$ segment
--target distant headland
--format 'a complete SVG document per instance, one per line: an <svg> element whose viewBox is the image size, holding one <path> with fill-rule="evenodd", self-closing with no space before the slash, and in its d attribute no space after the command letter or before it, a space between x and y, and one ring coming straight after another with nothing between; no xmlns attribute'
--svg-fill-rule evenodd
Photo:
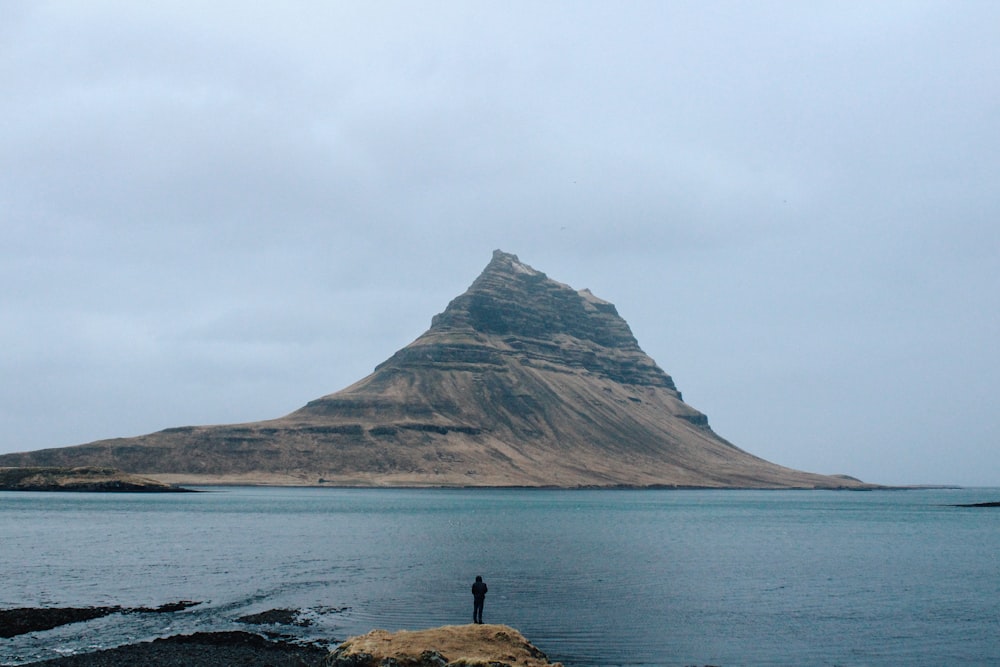
<svg viewBox="0 0 1000 667"><path fill-rule="evenodd" d="M68 468L52 467L13 467L0 468L0 491L63 491L88 492L190 492L190 490L146 477L130 474L111 468L81 466Z"/></svg>

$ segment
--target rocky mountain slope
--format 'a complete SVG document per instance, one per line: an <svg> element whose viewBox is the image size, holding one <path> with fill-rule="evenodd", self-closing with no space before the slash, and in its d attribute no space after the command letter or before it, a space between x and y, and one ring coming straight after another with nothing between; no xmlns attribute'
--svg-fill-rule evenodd
<svg viewBox="0 0 1000 667"><path fill-rule="evenodd" d="M644 352L614 306L585 290L577 291L520 262L516 256L498 251L470 288L433 319L429 330L352 386L321 398L280 419L234 425L181 427L133 438L106 440L80 446L0 456L0 465L100 465L152 476L175 483L223 482L238 483L439 486L650 486L784 488L831 488L863 486L858 480L802 472L776 465L744 452L713 432L705 415L685 403L671 378Z"/></svg>

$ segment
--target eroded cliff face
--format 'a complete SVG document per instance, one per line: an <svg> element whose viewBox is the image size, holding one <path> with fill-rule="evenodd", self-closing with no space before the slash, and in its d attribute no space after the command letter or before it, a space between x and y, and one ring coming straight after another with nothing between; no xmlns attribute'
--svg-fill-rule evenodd
<svg viewBox="0 0 1000 667"><path fill-rule="evenodd" d="M585 375L623 385L659 387L680 397L671 378L642 351L626 322L620 317L612 304L597 298L587 290L577 291L520 262L516 256L497 250L488 266L467 291L452 301L444 311L433 318L431 328L412 343L378 366L375 374L466 372L509 372L512 364L550 371ZM313 409L323 409L324 402L341 399L341 392L313 402L296 414L305 415Z"/></svg>
<svg viewBox="0 0 1000 667"><path fill-rule="evenodd" d="M105 441L77 447L0 457L0 464L73 465L109 465L178 482L211 481L361 485L586 486L635 485L784 488L862 486L856 480L805 473L778 466L744 452L712 432L706 416L684 402L672 379L644 352L614 306L585 290L577 291L520 262L517 257L497 250L483 273L432 322L429 330L376 368L372 374L344 390L319 398L281 419L229 426L185 427L134 438Z"/></svg>
<svg viewBox="0 0 1000 667"><path fill-rule="evenodd" d="M550 364L583 370L623 384L656 386L674 390L673 381L640 348L628 325L612 304L597 298L587 290L576 291L521 263L515 255L495 251L491 262L466 293L452 301L446 310L432 320L431 330L402 352L424 352L452 337L479 336L479 348L511 353L522 363Z"/></svg>

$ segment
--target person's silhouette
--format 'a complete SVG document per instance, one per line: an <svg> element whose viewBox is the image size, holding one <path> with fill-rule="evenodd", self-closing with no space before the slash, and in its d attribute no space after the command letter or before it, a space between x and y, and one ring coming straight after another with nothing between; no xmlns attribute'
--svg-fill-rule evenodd
<svg viewBox="0 0 1000 667"><path fill-rule="evenodd" d="M479 624L483 624L482 616L485 597L488 589L481 576L476 576L475 581L471 588L474 599L474 603L473 622Z"/></svg>

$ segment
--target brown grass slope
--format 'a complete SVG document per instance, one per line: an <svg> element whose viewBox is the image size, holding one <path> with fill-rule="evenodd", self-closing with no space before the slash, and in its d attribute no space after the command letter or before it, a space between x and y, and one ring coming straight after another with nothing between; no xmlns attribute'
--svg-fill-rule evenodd
<svg viewBox="0 0 1000 667"><path fill-rule="evenodd" d="M103 465L178 483L208 482L377 486L650 486L781 488L832 488L864 486L855 479L806 473L779 466L740 450L711 431L706 416L684 403L671 378L644 353L613 305L553 280L498 250L481 276L434 319L429 330L351 387L315 400L283 418L246 424L175 428L139 437L100 441L80 446L0 456L0 465Z"/></svg>

